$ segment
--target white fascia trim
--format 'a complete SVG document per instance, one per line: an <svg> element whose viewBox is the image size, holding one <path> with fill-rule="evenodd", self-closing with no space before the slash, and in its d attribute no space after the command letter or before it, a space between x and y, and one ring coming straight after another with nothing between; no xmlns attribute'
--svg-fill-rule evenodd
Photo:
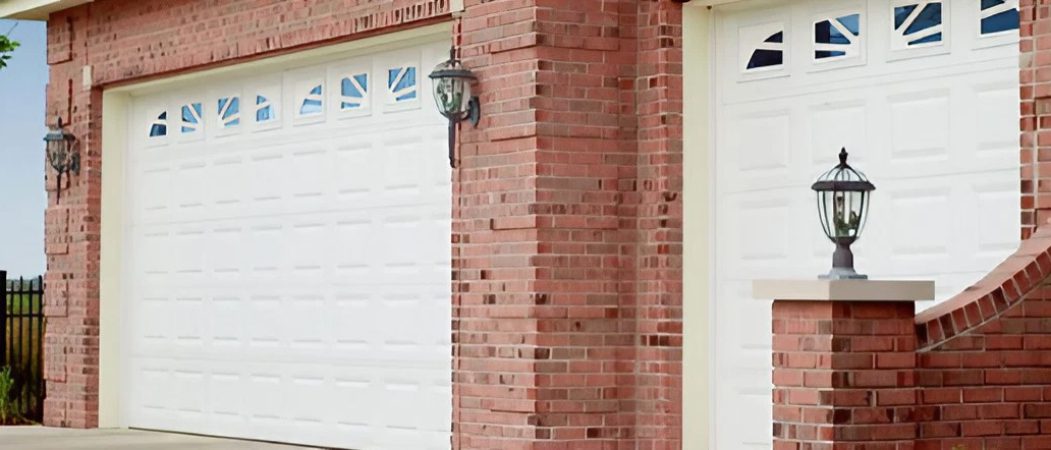
<svg viewBox="0 0 1051 450"><path fill-rule="evenodd" d="M50 13L93 1L94 0L0 0L0 19L10 19L46 21Z"/></svg>

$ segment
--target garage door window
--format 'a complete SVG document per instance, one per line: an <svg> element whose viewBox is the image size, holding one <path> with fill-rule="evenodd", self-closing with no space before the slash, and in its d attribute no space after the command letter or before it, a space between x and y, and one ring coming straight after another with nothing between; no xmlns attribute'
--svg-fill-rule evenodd
<svg viewBox="0 0 1051 450"><path fill-rule="evenodd" d="M1015 30L1019 28L1019 12L1015 3L1004 0L981 0L981 34L986 35L995 34Z"/></svg>
<svg viewBox="0 0 1051 450"><path fill-rule="evenodd" d="M240 124L240 102L239 97L223 97L218 100L217 111L217 115L220 119L220 123L223 128L229 128L234 127Z"/></svg>
<svg viewBox="0 0 1051 450"><path fill-rule="evenodd" d="M901 5L894 8L895 29L897 33L896 43L899 48L939 44L943 39L943 23L942 4L939 0Z"/></svg>
<svg viewBox="0 0 1051 450"><path fill-rule="evenodd" d="M779 24L761 26L742 29L742 43L752 44L744 49L748 56L745 71L767 70L784 66L784 26ZM749 38L758 38L760 42L749 43Z"/></svg>
<svg viewBox="0 0 1051 450"><path fill-rule="evenodd" d="M157 118L156 120L152 122L149 135L151 138L158 137L162 137L167 135L167 112L162 112Z"/></svg>
<svg viewBox="0 0 1051 450"><path fill-rule="evenodd" d="M192 104L183 105L181 109L182 113L182 121L181 132L184 134L196 133L200 128L202 120L202 107L201 103L190 103Z"/></svg>
<svg viewBox="0 0 1051 450"><path fill-rule="evenodd" d="M816 60L824 60L855 57L860 53L860 14L852 14L816 22L814 28L815 47L814 56Z"/></svg>
<svg viewBox="0 0 1051 450"><path fill-rule="evenodd" d="M388 70L388 87L392 98L398 103L416 99L417 95L416 91L417 81L417 71L415 67L409 66L404 67L395 67Z"/></svg>
<svg viewBox="0 0 1051 450"><path fill-rule="evenodd" d="M308 115L319 114L322 112L323 100L323 89L322 85L317 85L312 88L307 96L303 100L300 109L300 115Z"/></svg>
<svg viewBox="0 0 1051 450"><path fill-rule="evenodd" d="M365 72L351 76L345 77L341 80L341 110L345 111L361 109L367 106L368 80L368 76Z"/></svg>
<svg viewBox="0 0 1051 450"><path fill-rule="evenodd" d="M273 121L277 118L272 103L268 97L263 95L256 95L256 122L263 123Z"/></svg>

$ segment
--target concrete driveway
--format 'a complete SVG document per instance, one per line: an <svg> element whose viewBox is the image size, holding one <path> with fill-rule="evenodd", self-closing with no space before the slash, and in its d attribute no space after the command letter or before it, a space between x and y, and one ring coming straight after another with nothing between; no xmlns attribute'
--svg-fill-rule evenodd
<svg viewBox="0 0 1051 450"><path fill-rule="evenodd" d="M162 449L167 450L302 450L310 447L304 447L212 438L180 434L117 429L76 430L40 427L0 427L0 449L37 450L109 450L113 449L140 450Z"/></svg>

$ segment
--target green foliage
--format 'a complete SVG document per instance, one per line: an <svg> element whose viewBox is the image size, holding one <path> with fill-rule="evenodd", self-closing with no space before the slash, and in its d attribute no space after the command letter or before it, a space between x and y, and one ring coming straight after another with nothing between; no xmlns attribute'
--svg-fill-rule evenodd
<svg viewBox="0 0 1051 450"><path fill-rule="evenodd" d="M15 399L13 395L15 381L12 375L10 367L5 366L0 371L0 424L7 424L13 422L18 415L15 404Z"/></svg>
<svg viewBox="0 0 1051 450"><path fill-rule="evenodd" d="M7 67L7 63L12 57L11 53L20 46L20 42L15 41L4 35L0 35L0 69Z"/></svg>

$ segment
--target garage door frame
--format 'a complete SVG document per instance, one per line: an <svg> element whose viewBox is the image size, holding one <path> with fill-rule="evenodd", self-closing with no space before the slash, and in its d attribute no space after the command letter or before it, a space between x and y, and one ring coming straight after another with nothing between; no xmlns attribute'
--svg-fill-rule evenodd
<svg viewBox="0 0 1051 450"><path fill-rule="evenodd" d="M122 299L124 288L121 282L123 248L125 156L128 146L127 120L132 96L157 92L173 85L189 82L204 83L222 76L233 76L262 71L274 71L303 66L318 62L419 44L438 42L442 40L452 43L452 22L443 22L411 29L227 66L132 84L107 87L103 90L102 113L102 173L100 260L100 293L99 380L98 423L100 428L123 427L128 426L128 418L123 416L121 384L121 338L124 331ZM85 71L83 80L85 88L90 88L90 72Z"/></svg>
<svg viewBox="0 0 1051 450"><path fill-rule="evenodd" d="M711 6L740 0L705 0L683 4L683 98L692 100L683 102L683 191L684 201L683 246L683 339L682 414L683 448L690 450L716 448L711 418L715 415L713 397L714 381L711 345L714 341L714 328L711 300L714 296L711 269L714 265L714 222L711 208L714 204L714 183L710 182L714 164L714 135L711 131L714 125L714 65L712 60L714 36L714 17Z"/></svg>

